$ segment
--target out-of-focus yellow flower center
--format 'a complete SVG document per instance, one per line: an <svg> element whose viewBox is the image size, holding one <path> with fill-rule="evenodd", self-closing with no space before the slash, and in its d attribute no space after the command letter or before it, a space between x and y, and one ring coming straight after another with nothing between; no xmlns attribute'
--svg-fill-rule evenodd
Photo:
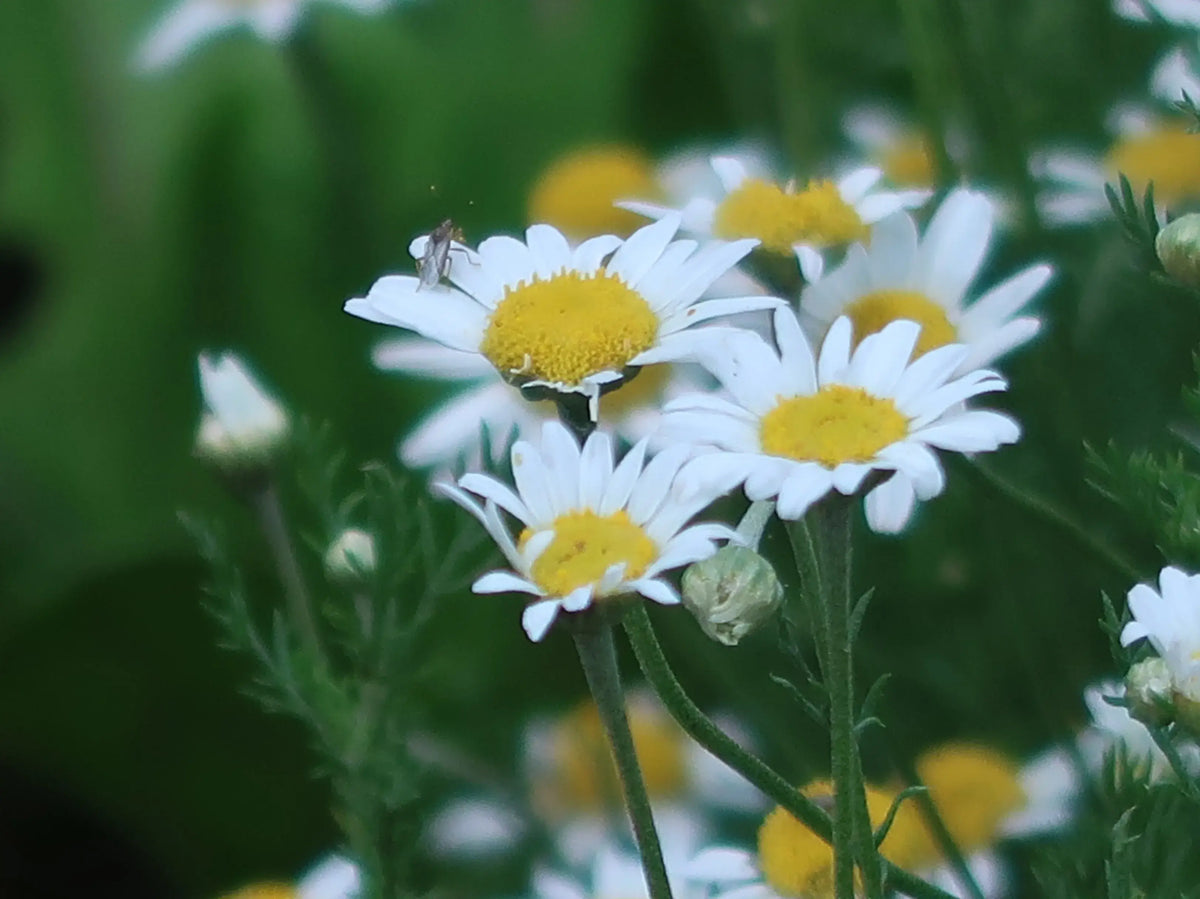
<svg viewBox="0 0 1200 899"><path fill-rule="evenodd" d="M665 388L671 377L671 364L656 364L641 367L635 377L623 383L616 389L602 396L600 402L601 421L619 419L640 408L659 405Z"/></svg>
<svg viewBox="0 0 1200 899"><path fill-rule="evenodd" d="M661 191L655 179L653 166L649 159L634 148L613 145L587 148L561 156L543 172L531 193L528 204L528 218L531 223L546 223L556 227L571 239L579 241L602 234L614 234L625 237L647 222L641 216L615 206L615 202L623 200L660 200Z"/></svg>
<svg viewBox="0 0 1200 899"><path fill-rule="evenodd" d="M571 807L595 810L620 797L618 776L595 704L589 700L581 704L558 723L553 736L553 756L559 779L558 788L562 799ZM658 800L681 796L687 789L687 773L684 735L674 721L649 702L630 702L627 710L636 752L650 797Z"/></svg>
<svg viewBox="0 0 1200 899"><path fill-rule="evenodd" d="M491 316L479 349L502 374L516 373L547 382L577 385L587 376L606 371L621 371L632 358L653 345L660 322L643 297L617 277L602 273L592 276L569 272L508 289Z"/></svg>
<svg viewBox="0 0 1200 899"><path fill-rule="evenodd" d="M937 181L937 169L936 162L930 150L928 142L922 134L910 133L901 136L880 155L878 162L888 180L893 184L906 187L932 187Z"/></svg>
<svg viewBox="0 0 1200 899"><path fill-rule="evenodd" d="M959 848L968 853L987 848L996 842L1004 819L1022 807L1027 800L1020 784L1019 771L1015 763L1003 754L985 747L966 744L949 744L929 751L917 760L916 769L940 815ZM940 852L931 835L926 834L926 849L930 864L940 858Z"/></svg>
<svg viewBox="0 0 1200 899"><path fill-rule="evenodd" d="M578 587L598 582L607 570L615 564L625 563L625 580L639 578L658 555L658 547L642 528L632 522L624 509L603 517L590 510L567 513L556 518L552 525L555 535L552 542L533 563L530 573L534 581L548 596L565 596ZM520 536L518 543L521 548L534 533L527 528Z"/></svg>
<svg viewBox="0 0 1200 899"><path fill-rule="evenodd" d="M763 452L803 461L815 461L831 469L844 462L867 462L874 458L881 449L904 438L908 432L908 420L896 407L892 400L873 396L860 388L831 384L812 395L781 399L776 407L763 416L760 426L760 438Z"/></svg>
<svg viewBox="0 0 1200 899"><path fill-rule="evenodd" d="M826 180L813 180L803 191L795 191L758 179L748 179L726 197L716 210L713 229L716 236L728 239L752 237L761 240L763 250L790 256L794 244L803 243L819 246L842 245L867 238L869 230L853 207L844 200L833 182Z"/></svg>
<svg viewBox="0 0 1200 899"><path fill-rule="evenodd" d="M758 832L758 860L765 880L780 895L797 899L831 899L835 896L832 848L780 806L765 818ZM891 861L902 866L907 865L912 854L909 847L916 837L920 824L902 805L880 848L882 854ZM869 818L874 829L883 823L894 799L892 792L866 785L866 796ZM827 781L816 781L803 788L802 793L832 813L835 805L832 784Z"/></svg>
<svg viewBox="0 0 1200 899"><path fill-rule="evenodd" d="M1140 192L1153 180L1156 197L1168 205L1200 194L1200 134L1191 133L1181 124L1171 124L1152 131L1123 138L1114 144L1107 156L1107 167L1113 174L1122 173L1128 178L1135 189Z"/></svg>
<svg viewBox="0 0 1200 899"><path fill-rule="evenodd" d="M869 335L880 331L895 320L911 320L922 326L915 352L914 358L936 348L955 342L958 337L956 329L950 322L943 307L920 292L905 290L881 290L868 293L849 304L845 310L853 322L856 343Z"/></svg>
<svg viewBox="0 0 1200 899"><path fill-rule="evenodd" d="M296 899L298 893L291 885L280 883L262 883L248 886L226 895L221 899Z"/></svg>

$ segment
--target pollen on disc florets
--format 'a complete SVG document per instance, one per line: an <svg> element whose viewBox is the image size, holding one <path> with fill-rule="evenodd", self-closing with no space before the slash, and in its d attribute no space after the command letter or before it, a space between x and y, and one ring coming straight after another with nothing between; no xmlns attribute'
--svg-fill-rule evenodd
<svg viewBox="0 0 1200 899"><path fill-rule="evenodd" d="M833 182L826 180L813 181L802 191L789 190L760 179L748 179L729 193L716 210L713 229L716 236L728 239L751 237L760 239L763 250L790 256L795 245L803 243L824 246L845 244L866 238L870 231L853 206L845 201Z"/></svg>
<svg viewBox="0 0 1200 899"><path fill-rule="evenodd" d="M585 148L559 158L544 171L531 193L528 205L529 220L553 225L571 238L579 240L606 233L627 237L645 222L637 214L613 205L618 201L634 199L657 200L661 198L652 163L645 155L632 148L614 145Z"/></svg>
<svg viewBox="0 0 1200 899"><path fill-rule="evenodd" d="M884 289L868 293L849 304L845 311L853 323L856 343L867 336L880 331L893 321L908 320L916 322L921 329L913 358L929 351L954 342L958 339L957 331L948 318L945 309L924 294L916 291Z"/></svg>
<svg viewBox="0 0 1200 899"><path fill-rule="evenodd" d="M1107 166L1111 172L1124 174L1136 190L1143 190L1153 181L1156 198L1169 204L1200 194L1200 134L1190 132L1183 125L1171 125L1149 132L1125 137L1115 143L1108 153Z"/></svg>
<svg viewBox="0 0 1200 899"><path fill-rule="evenodd" d="M831 469L844 462L869 462L883 448L904 438L908 432L908 420L896 407L892 400L873 396L860 388L834 384L823 388L815 394L783 399L761 419L760 440L764 452L801 461L815 461Z"/></svg>
<svg viewBox="0 0 1200 899"><path fill-rule="evenodd" d="M917 771L948 830L958 846L965 852L973 852L991 846L998 837L1002 821L1023 805L1026 799L1020 783L1018 766L1004 754L985 747L967 744L950 744L927 752L916 763Z"/></svg>
<svg viewBox="0 0 1200 899"><path fill-rule="evenodd" d="M643 297L617 277L607 274L587 275L576 272L567 272L507 289L489 321L479 349L500 372L558 384L577 385L589 376L606 371L621 371L631 359L654 344L660 322Z"/></svg>
<svg viewBox="0 0 1200 899"><path fill-rule="evenodd" d="M532 564L530 574L537 585L549 596L565 596L578 587L598 582L611 566L625 563L625 580L631 580L641 576L657 556L658 547L642 528L633 523L624 509L603 517L590 509L561 515L553 521L554 539ZM519 545L523 546L532 534L528 530L521 535Z"/></svg>
<svg viewBox="0 0 1200 899"><path fill-rule="evenodd" d="M587 699L569 713L558 723L553 736L553 756L559 777L559 797L569 806L594 809L602 806L610 797L618 775L595 703ZM628 713L631 733L648 794L654 800L669 799L683 794L687 787L687 771L684 735L674 721L647 703L629 702Z"/></svg>

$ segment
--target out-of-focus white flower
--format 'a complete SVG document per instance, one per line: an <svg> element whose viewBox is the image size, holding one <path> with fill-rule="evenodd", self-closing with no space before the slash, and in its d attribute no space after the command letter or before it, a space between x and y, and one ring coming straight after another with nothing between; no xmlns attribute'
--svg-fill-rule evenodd
<svg viewBox="0 0 1200 899"><path fill-rule="evenodd" d="M200 45L217 34L243 26L251 28L261 39L275 43L284 41L289 37L307 6L315 0L179 0L161 15L139 45L135 58L136 67L147 72L163 69L180 63ZM375 13L388 5L393 0L324 0L345 6L361 13Z"/></svg>
<svg viewBox="0 0 1200 899"><path fill-rule="evenodd" d="M873 104L862 104L849 109L842 117L842 130L853 145L857 158L866 158L881 169L887 183L898 187L932 189L938 184L937 164L927 135L888 106ZM950 150L955 162L962 165L961 141L957 141Z"/></svg>
<svg viewBox="0 0 1200 899"><path fill-rule="evenodd" d="M441 470L463 459L469 467L477 467L500 454L513 434L522 439L535 439L543 423L558 416L552 401L532 402L502 378L484 356L452 349L421 337L403 337L380 342L372 356L378 368L415 377L439 380L459 385L462 390L426 415L400 443L399 458L409 467ZM631 443L652 437L660 424L662 404L679 395L704 390L709 386L703 370L680 362L641 367L636 377L624 381L619 387L600 396L598 428ZM480 442L485 428L491 444L486 455Z"/></svg>
<svg viewBox="0 0 1200 899"><path fill-rule="evenodd" d="M708 338L692 326L716 317L779 306L783 301L761 296L701 300L710 285L751 251L756 241L715 242L699 248L694 240L673 240L679 227L679 216L669 216L622 240L612 234L591 238L573 249L560 231L546 224L529 227L525 242L501 235L482 241L477 253L456 242L450 252L448 277L454 286L425 286L414 276L386 276L375 283L366 297L348 300L345 310L366 320L413 330L456 351L484 356L502 376L518 384L586 395L594 421L602 388L619 382L625 369L680 360ZM423 258L428 236L416 239L409 250L415 259Z"/></svg>
<svg viewBox="0 0 1200 899"><path fill-rule="evenodd" d="M267 882L249 885L226 895L222 899L358 899L361 893L361 876L357 865L343 856L331 855L317 863L304 874L296 884L277 882Z"/></svg>
<svg viewBox="0 0 1200 899"><path fill-rule="evenodd" d="M636 853L606 842L589 856L590 861L578 865L589 870L583 881L544 867L535 868L532 887L534 899L650 899L640 859ZM663 853L663 858L673 895L686 896L686 882L683 872L690 854L697 848L689 827L686 834L677 833L677 828L682 822L656 815L656 824Z"/></svg>
<svg viewBox="0 0 1200 899"><path fill-rule="evenodd" d="M202 416L196 440L196 454L225 470L235 472L267 466L287 438L290 428L287 415L281 405L260 385L240 358L230 352L216 356L201 354L198 360L200 388L205 411Z"/></svg>
<svg viewBox="0 0 1200 899"><path fill-rule="evenodd" d="M374 538L370 533L358 528L347 528L341 532L328 549L324 558L324 566L329 577L335 581L355 583L370 577L376 567L376 554Z"/></svg>
<svg viewBox="0 0 1200 899"><path fill-rule="evenodd" d="M993 411L964 409L963 402L974 396L1007 388L997 373L981 369L960 377L954 375L969 350L957 343L937 348L910 362L921 328L911 321L897 321L864 338L852 353L852 323L844 316L833 323L816 358L791 309L780 309L774 317L779 354L754 334L737 334L700 359L735 398L685 397L668 404L663 426L664 438L722 450L696 457L681 474L681 489L700 489L707 495L742 482L751 501L776 499L778 516L795 521L832 489L848 496L856 493L873 470L889 476L866 495L868 524L878 532L894 533L906 526L917 499L930 499L943 491L945 476L933 449L961 452L985 452L1016 441L1021 430L1014 420Z"/></svg>
<svg viewBox="0 0 1200 899"><path fill-rule="evenodd" d="M1052 268L1046 264L1032 265L968 302L967 298L989 249L995 215L994 205L984 194L962 189L952 191L940 205L920 238L916 222L907 212L898 212L876 224L869 246L852 245L843 264L806 287L801 296L801 311L819 326L821 336L841 314L851 317L856 341L879 331L894 320L912 320L921 326L917 355L950 343L965 344L969 350L955 373L962 374L986 365L1035 336L1041 323L1034 317L1017 315L1052 276Z"/></svg>
<svg viewBox="0 0 1200 899"><path fill-rule="evenodd" d="M1105 184L1116 182L1119 174L1126 175L1138 196L1153 182L1156 204L1163 210L1175 210L1188 202L1200 199L1200 135L1190 131L1189 123L1176 116L1166 116L1142 106L1124 105L1115 109L1109 119L1109 130L1116 136L1104 154L1076 148L1061 147L1038 152L1030 159L1031 170L1038 182L1038 209L1044 220L1051 225L1068 225L1092 222L1111 215L1104 191Z"/></svg>
<svg viewBox="0 0 1200 899"><path fill-rule="evenodd" d="M472 585L475 593L521 593L533 596L522 613L522 624L531 640L540 641L560 612L579 613L598 601L635 594L662 604L679 604L679 593L662 577L666 572L714 554L717 540L737 539L734 531L725 524L687 524L719 495L699 489L682 497L674 487L675 478L690 451L686 446L670 447L645 463L647 440L639 441L614 468L613 440L605 433L593 432L582 448L564 425L554 421L544 424L540 445L518 441L510 454L517 491L489 476L471 473L459 478L457 486L440 482L435 487L466 509L486 527L514 570L487 572ZM524 526L515 542L499 511L506 511ZM484 500L482 507L472 493Z"/></svg>
<svg viewBox="0 0 1200 899"><path fill-rule="evenodd" d="M559 717L538 719L527 727L523 745L524 782L528 790L528 806L554 839L559 855L573 867L584 867L616 839L609 786L617 775L595 704L589 698ZM627 695L627 708L632 735L667 859L688 859L709 834L714 815L719 813L754 814L763 808L763 794L689 738L651 694L636 689ZM511 849L526 827L513 809L502 803L474 798L456 801L438 813L430 829L434 851L449 857L475 857L495 855ZM714 719L729 736L747 747L751 741L737 721L721 714Z"/></svg>
<svg viewBox="0 0 1200 899"><path fill-rule="evenodd" d="M1127 646L1139 640L1146 639L1167 664L1176 694L1189 701L1200 703L1200 575L1192 575L1169 565L1160 571L1158 592L1146 584L1138 584L1128 592L1128 604L1133 620L1126 624L1120 636L1122 645Z"/></svg>
<svg viewBox="0 0 1200 899"><path fill-rule="evenodd" d="M1195 0L1113 0L1113 9L1116 14L1124 18L1136 21L1147 21L1162 20L1177 26L1200 30L1200 3Z"/></svg>
<svg viewBox="0 0 1200 899"><path fill-rule="evenodd" d="M733 157L712 157L711 164L722 188L718 194L693 196L677 210L663 204L640 202L621 203L623 207L658 220L679 213L684 231L725 239L756 238L762 251L784 256L797 255L803 277L810 282L819 278L824 266L824 250L844 247L869 236L871 225L899 209L919 207L929 196L929 190L891 191L877 189L884 173L876 167L857 168L838 180L814 180L802 189L792 183L781 185L756 176L741 159Z"/></svg>

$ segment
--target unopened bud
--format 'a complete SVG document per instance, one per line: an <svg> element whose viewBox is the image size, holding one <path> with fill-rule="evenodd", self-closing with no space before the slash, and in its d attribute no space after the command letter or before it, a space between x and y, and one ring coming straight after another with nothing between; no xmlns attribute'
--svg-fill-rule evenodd
<svg viewBox="0 0 1200 899"><path fill-rule="evenodd" d="M1155 249L1162 266L1171 277L1183 284L1195 288L1200 288L1200 213L1192 213L1180 217L1172 221L1160 230L1155 241Z"/></svg>
<svg viewBox="0 0 1200 899"><path fill-rule="evenodd" d="M1128 711L1131 716L1149 726L1161 726L1170 722L1174 715L1173 685L1171 673L1166 662L1162 658L1152 657L1137 663L1130 668L1125 678L1125 695Z"/></svg>
<svg viewBox="0 0 1200 899"><path fill-rule="evenodd" d="M774 613L782 599L783 589L773 568L767 560L753 550L743 546L731 545L722 548L709 558L691 565L681 578L683 603L695 616L702 630L710 637L726 645L734 645Z"/></svg>
<svg viewBox="0 0 1200 899"><path fill-rule="evenodd" d="M278 402L264 390L238 357L227 353L215 358L203 353L199 358L200 387L205 408L196 438L196 454L228 475L240 476L262 470L269 466L288 436L290 427L287 415Z"/></svg>
<svg viewBox="0 0 1200 899"><path fill-rule="evenodd" d="M351 585L362 582L374 572L376 565L375 543L371 534L361 529L350 528L343 531L329 548L324 558L325 571L331 581Z"/></svg>

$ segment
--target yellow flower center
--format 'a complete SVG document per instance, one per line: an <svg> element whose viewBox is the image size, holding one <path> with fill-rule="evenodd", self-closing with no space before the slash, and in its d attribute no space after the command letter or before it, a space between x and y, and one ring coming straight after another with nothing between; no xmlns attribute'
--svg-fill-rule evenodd
<svg viewBox="0 0 1200 899"><path fill-rule="evenodd" d="M833 182L826 180L811 181L806 189L798 192L758 179L748 179L726 197L716 210L713 229L716 236L728 239L752 237L761 240L763 249L777 254L790 255L795 244L804 243L820 246L840 245L867 238L869 230L853 207L844 200Z"/></svg>
<svg viewBox="0 0 1200 899"><path fill-rule="evenodd" d="M1129 179L1133 188L1141 193L1152 180L1156 197L1169 205L1200 194L1200 134L1190 133L1182 124L1170 124L1153 131L1124 138L1114 144L1107 157L1107 167L1113 174L1122 173Z"/></svg>
<svg viewBox="0 0 1200 899"><path fill-rule="evenodd" d="M632 358L650 347L657 336L659 321L642 296L617 277L601 273L593 276L567 272L508 289L490 318L480 350L501 373L517 373L548 382L576 385L588 376L605 371L621 371Z"/></svg>
<svg viewBox="0 0 1200 899"><path fill-rule="evenodd" d="M528 203L528 216L531 223L547 223L556 227L571 239L579 241L598 235L610 233L625 237L644 224L645 218L613 205L616 201L636 199L654 201L662 198L650 160L633 148L618 146L602 146L583 149L560 157L543 172L531 193Z"/></svg>
<svg viewBox="0 0 1200 899"><path fill-rule="evenodd" d="M554 765L558 779L557 788L559 797L570 807L595 810L602 808L611 799L620 800L617 773L595 704L588 699L563 718L556 727L552 742ZM645 702L629 702L628 713L633 740L648 792L652 799L666 799L682 795L688 786L684 735L675 722L652 704Z"/></svg>
<svg viewBox="0 0 1200 899"><path fill-rule="evenodd" d="M765 880L779 895L801 899L831 899L835 896L832 848L780 806L765 818L758 832L758 858ZM911 857L909 846L914 840L920 827L919 820L906 812L906 802L900 809L880 848L883 855L894 863L905 866ZM891 792L867 785L866 796L869 816L873 829L882 824L895 796ZM827 781L816 781L803 788L802 793L832 813L834 808L833 785Z"/></svg>
<svg viewBox="0 0 1200 899"><path fill-rule="evenodd" d="M886 177L892 184L908 187L932 187L937 181L937 166L924 136L916 133L911 133L899 137L880 157L878 161Z"/></svg>
<svg viewBox="0 0 1200 899"><path fill-rule="evenodd" d="M904 290L880 290L865 294L848 305L845 311L853 321L856 343L871 334L878 332L895 320L911 320L922 326L917 344L914 358L936 348L955 342L958 337L956 329L950 322L943 307L920 292Z"/></svg>
<svg viewBox="0 0 1200 899"><path fill-rule="evenodd" d="M1020 784L1018 768L1009 758L989 748L965 744L949 744L928 752L917 761L916 768L950 833L959 847L966 853L978 851L994 844L999 834L1001 824L1006 817L1023 806L1027 799ZM932 837L927 835L927 850L931 862L941 857Z"/></svg>
<svg viewBox="0 0 1200 899"><path fill-rule="evenodd" d="M665 388L671 378L671 364L656 364L640 368L636 376L616 389L603 395L600 402L601 421L619 419L640 408L659 405Z"/></svg>
<svg viewBox="0 0 1200 899"><path fill-rule="evenodd" d="M860 388L832 384L811 395L780 399L775 408L762 417L759 437L764 452L802 461L815 461L831 469L844 462L869 462L883 448L905 437L908 432L908 420L896 407L892 400L873 396Z"/></svg>
<svg viewBox="0 0 1200 899"><path fill-rule="evenodd" d="M222 899L295 899L297 894L294 888L288 884L278 883L262 883L248 886L226 895Z"/></svg>
<svg viewBox="0 0 1200 899"><path fill-rule="evenodd" d="M531 578L549 596L565 596L578 587L597 582L611 566L625 562L625 579L637 579L658 556L658 547L643 529L633 523L624 509L607 516L600 516L589 509L560 515L553 523L554 539L531 566ZM533 533L527 528L519 537L519 546L523 546Z"/></svg>

